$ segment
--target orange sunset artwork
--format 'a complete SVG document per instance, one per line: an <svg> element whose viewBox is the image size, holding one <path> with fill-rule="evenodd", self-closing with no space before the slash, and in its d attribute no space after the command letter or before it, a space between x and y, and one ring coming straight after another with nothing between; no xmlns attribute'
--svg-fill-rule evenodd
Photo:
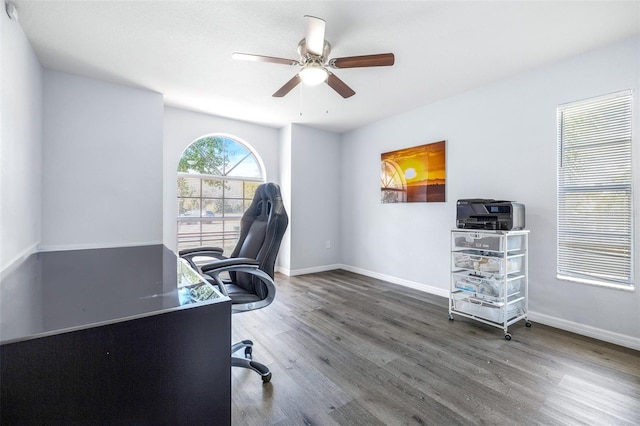
<svg viewBox="0 0 640 426"><path fill-rule="evenodd" d="M446 174L446 141L441 141L428 144L385 153L381 154L381 203L422 202L445 202Z"/></svg>

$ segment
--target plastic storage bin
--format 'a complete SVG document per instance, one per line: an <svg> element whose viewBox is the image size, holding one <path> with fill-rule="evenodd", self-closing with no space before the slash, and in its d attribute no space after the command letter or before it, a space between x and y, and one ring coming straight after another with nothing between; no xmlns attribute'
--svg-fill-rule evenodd
<svg viewBox="0 0 640 426"><path fill-rule="evenodd" d="M505 308L507 311L507 321L520 315L524 312L524 300L519 300L512 303L499 305L479 299L471 297L465 297L460 299L454 298L453 302L455 309L461 312L490 321L498 323L503 322Z"/></svg>
<svg viewBox="0 0 640 426"><path fill-rule="evenodd" d="M509 257L505 261L504 257L494 254L478 254L474 251L463 251L459 252L453 252L453 264L455 268L472 270L487 274L497 274L501 275L513 273L518 273L522 270L522 266L524 255L520 255Z"/></svg>
<svg viewBox="0 0 640 426"><path fill-rule="evenodd" d="M523 246L523 235L515 235L505 238L500 235L477 232L453 232L454 245L454 249L458 248L459 249L470 248L483 250L500 252L521 250Z"/></svg>
<svg viewBox="0 0 640 426"><path fill-rule="evenodd" d="M456 289L474 293L479 297L500 298L504 297L504 280L499 277L490 277L480 276L469 272L453 273L452 275L454 286ZM507 290L507 297L519 293L523 287L524 280L524 276L509 277L506 282Z"/></svg>

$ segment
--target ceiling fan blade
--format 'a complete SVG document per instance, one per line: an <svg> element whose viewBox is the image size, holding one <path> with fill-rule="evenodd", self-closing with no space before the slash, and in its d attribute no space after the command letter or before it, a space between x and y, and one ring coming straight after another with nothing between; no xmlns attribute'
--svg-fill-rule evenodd
<svg viewBox="0 0 640 426"><path fill-rule="evenodd" d="M251 54L241 53L232 53L232 59L249 61L262 62L275 63L287 65L300 65L298 61L296 60L281 58Z"/></svg>
<svg viewBox="0 0 640 426"><path fill-rule="evenodd" d="M314 55L322 56L324 47L325 27L326 22L323 19L308 15L304 16L306 24L305 39L307 52Z"/></svg>
<svg viewBox="0 0 640 426"><path fill-rule="evenodd" d="M301 78L296 74L295 76L286 83L277 91L271 96L275 97L282 97L289 93L289 92L301 82Z"/></svg>
<svg viewBox="0 0 640 426"><path fill-rule="evenodd" d="M328 66L335 68L346 68L365 67L386 66L390 66L394 64L395 58L393 53L383 53L385 54L380 54L356 56L339 58L334 58L329 61Z"/></svg>
<svg viewBox="0 0 640 426"><path fill-rule="evenodd" d="M339 94L344 98L348 98L354 95L356 93L351 88L334 74L330 72L327 78L326 83Z"/></svg>

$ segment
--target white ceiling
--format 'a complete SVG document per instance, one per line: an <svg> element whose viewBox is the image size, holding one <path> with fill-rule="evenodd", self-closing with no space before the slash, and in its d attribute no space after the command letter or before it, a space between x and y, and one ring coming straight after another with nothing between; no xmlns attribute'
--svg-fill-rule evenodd
<svg viewBox="0 0 640 426"><path fill-rule="evenodd" d="M404 112L440 99L640 33L640 1L279 1L56 1L12 0L17 7L20 23L44 67L161 92L166 104L227 117L278 127L291 123L301 123L336 132L343 132L382 118ZM337 75L357 92L355 96L345 100L325 85L314 87L299 86L283 98L272 98L272 94L298 71L294 66L231 60L234 51L295 59L297 44L303 38L305 14L317 16L326 20L326 38L332 45L331 57L393 52L397 62L391 67L334 70Z"/></svg>

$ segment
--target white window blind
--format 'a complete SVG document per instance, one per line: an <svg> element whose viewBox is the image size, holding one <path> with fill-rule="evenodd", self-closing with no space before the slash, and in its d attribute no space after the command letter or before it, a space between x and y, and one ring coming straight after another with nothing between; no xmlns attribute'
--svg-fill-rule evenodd
<svg viewBox="0 0 640 426"><path fill-rule="evenodd" d="M590 100L558 106L558 189L557 270L558 278L588 283L628 288L633 288L633 272L632 151L632 94L630 90Z"/></svg>

